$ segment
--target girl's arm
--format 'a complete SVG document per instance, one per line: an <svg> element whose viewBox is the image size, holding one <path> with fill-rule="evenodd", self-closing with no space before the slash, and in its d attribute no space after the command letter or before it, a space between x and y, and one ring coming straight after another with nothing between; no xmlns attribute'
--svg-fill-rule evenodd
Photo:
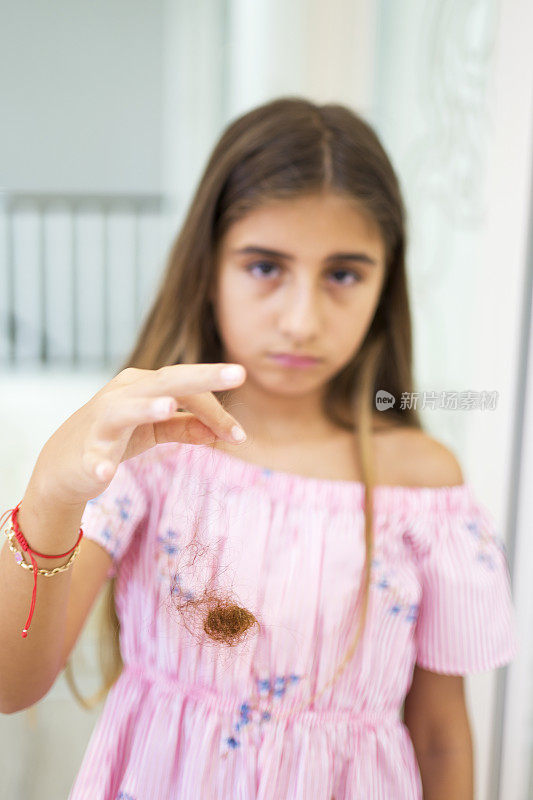
<svg viewBox="0 0 533 800"><path fill-rule="evenodd" d="M404 722L410 732L421 774L424 800L474 800L473 756L472 738L465 699L463 677L435 673L415 666L412 684L404 705Z"/></svg>

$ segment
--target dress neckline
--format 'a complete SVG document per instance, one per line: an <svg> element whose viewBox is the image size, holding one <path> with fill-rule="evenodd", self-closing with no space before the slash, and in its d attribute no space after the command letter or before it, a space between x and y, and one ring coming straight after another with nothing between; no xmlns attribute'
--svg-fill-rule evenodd
<svg viewBox="0 0 533 800"><path fill-rule="evenodd" d="M181 443L171 443L172 447L186 456L188 468L201 474L204 478L208 476L214 483L222 483L226 488L245 489L255 488L272 495L275 499L289 503L326 506L364 507L365 487L364 482L341 479L318 478L266 467L248 461L233 454L210 446ZM466 481L460 484L433 487L381 484L374 486L374 507L402 510L409 508L415 510L465 510L473 500L473 487Z"/></svg>

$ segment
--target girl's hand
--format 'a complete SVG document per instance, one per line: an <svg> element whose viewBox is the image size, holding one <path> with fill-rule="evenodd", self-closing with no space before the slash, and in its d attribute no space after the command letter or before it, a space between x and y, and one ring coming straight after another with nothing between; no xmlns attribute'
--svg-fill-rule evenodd
<svg viewBox="0 0 533 800"><path fill-rule="evenodd" d="M243 366L218 363L169 365L156 370L129 368L122 371L107 383L84 405L68 418L46 442L39 455L30 480L46 497L64 505L82 505L104 491L112 480L119 464L163 442L181 442L203 444L219 438L235 443L231 429L238 423L223 407L212 393L240 385L247 375ZM240 374L228 381L223 380L222 372L230 366L240 369ZM167 409L155 408L158 401ZM97 466L102 466L103 473L96 473ZM193 413L177 412L178 407Z"/></svg>

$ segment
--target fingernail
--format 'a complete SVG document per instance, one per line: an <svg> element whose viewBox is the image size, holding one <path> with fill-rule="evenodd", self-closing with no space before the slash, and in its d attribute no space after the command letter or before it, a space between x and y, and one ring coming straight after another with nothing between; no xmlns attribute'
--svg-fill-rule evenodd
<svg viewBox="0 0 533 800"><path fill-rule="evenodd" d="M239 441L244 441L246 438L246 433L239 426L235 425L232 429L231 433L234 440Z"/></svg>
<svg viewBox="0 0 533 800"><path fill-rule="evenodd" d="M220 373L220 376L224 382L232 383L237 380L243 378L243 367L236 365L234 366L229 366L222 369Z"/></svg>

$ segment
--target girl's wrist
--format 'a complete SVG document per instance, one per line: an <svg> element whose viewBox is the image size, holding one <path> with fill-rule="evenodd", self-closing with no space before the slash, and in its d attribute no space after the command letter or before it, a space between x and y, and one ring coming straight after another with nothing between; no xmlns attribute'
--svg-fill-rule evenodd
<svg viewBox="0 0 533 800"><path fill-rule="evenodd" d="M45 554L49 554L65 552L76 543L85 506L68 506L55 501L48 495L44 495L36 487L29 484L20 504L18 515L18 523L31 548ZM35 559L39 567L52 568L61 564L68 560L68 556L57 559L45 559L36 555Z"/></svg>

